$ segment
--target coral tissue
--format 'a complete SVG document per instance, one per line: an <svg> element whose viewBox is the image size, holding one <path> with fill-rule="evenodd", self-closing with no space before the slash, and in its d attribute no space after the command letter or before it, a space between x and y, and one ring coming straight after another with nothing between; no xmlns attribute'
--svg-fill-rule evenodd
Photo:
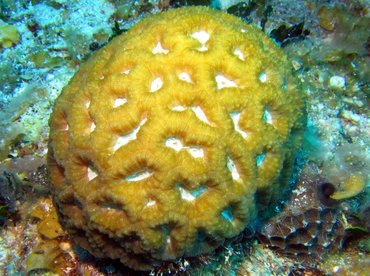
<svg viewBox="0 0 370 276"><path fill-rule="evenodd" d="M282 50L260 31L232 16L203 7L190 7L165 12L147 18L94 54L80 69L57 99L50 121L50 139L48 157L48 165L54 198L62 224L78 244L96 256L117 259L131 268L144 271L158 265L164 260L172 260L182 256L193 256L213 250L227 238L236 236L259 215L263 215L279 198L289 180L295 152L299 145L304 123L304 104L287 60Z"/></svg>

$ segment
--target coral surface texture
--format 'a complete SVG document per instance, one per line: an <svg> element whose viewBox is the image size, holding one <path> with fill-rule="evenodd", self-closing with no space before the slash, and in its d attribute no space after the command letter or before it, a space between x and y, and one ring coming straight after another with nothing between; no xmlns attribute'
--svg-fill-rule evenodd
<svg viewBox="0 0 370 276"><path fill-rule="evenodd" d="M245 24L238 18L207 8L191 7L167 11L147 18L94 54L79 70L56 101L50 121L50 139L48 155L48 165L53 194L61 221L76 243L96 256L118 259L129 267L139 270L146 270L159 265L162 261L209 252L221 244L226 239L237 235L279 199L290 178L296 150L299 146L305 121L304 103L284 52L257 28Z"/></svg>

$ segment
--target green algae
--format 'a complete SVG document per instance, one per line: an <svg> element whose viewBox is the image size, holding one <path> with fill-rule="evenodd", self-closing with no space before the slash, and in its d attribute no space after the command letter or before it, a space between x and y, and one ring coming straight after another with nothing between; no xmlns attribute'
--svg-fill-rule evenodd
<svg viewBox="0 0 370 276"><path fill-rule="evenodd" d="M51 56L48 51L41 50L31 54L30 59L35 65L35 67L40 68L52 68L56 67L61 66L63 62L63 58L62 58L58 56Z"/></svg>

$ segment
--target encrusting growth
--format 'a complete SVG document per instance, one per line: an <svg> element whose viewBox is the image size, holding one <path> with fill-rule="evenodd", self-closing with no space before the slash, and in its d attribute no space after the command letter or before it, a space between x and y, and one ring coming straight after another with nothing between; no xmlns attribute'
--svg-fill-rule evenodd
<svg viewBox="0 0 370 276"><path fill-rule="evenodd" d="M304 104L289 64L283 52L262 32L233 16L204 7L189 7L165 12L147 18L94 54L80 69L56 101L50 121L50 139L48 157L48 165L54 198L62 224L78 244L96 256L117 259L133 269L146 270L158 265L164 260L172 260L181 256L193 256L213 250L227 238L234 237L278 199L289 181L295 154L299 144L305 119Z"/></svg>

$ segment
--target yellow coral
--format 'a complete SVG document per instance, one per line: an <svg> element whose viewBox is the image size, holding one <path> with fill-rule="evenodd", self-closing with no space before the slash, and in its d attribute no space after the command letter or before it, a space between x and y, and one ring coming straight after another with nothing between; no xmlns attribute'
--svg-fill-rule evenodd
<svg viewBox="0 0 370 276"><path fill-rule="evenodd" d="M51 199L47 198L39 201L32 210L29 217L39 220L37 224L37 230L44 238L49 239L54 239L63 235L63 230L60 225L58 221L57 213L55 209L52 204Z"/></svg>
<svg viewBox="0 0 370 276"><path fill-rule="evenodd" d="M355 196L361 192L364 189L365 185L365 177L359 173L347 177L349 178L340 185L342 190L341 191L337 191L330 197L336 200L340 200L348 198Z"/></svg>
<svg viewBox="0 0 370 276"><path fill-rule="evenodd" d="M20 38L20 35L16 27L9 25L0 20L0 47L8 48L19 42Z"/></svg>
<svg viewBox="0 0 370 276"><path fill-rule="evenodd" d="M72 249L72 246L66 237L66 235L58 221L56 209L53 205L50 197L40 198L33 206L28 214L29 218L37 221L37 233L39 236L39 240L36 246L32 249L31 254L27 256L26 263L26 268L27 272L32 274L31 271L40 269L44 270L48 270L59 275L70 275L70 273L74 268L76 261L76 257Z"/></svg>
<svg viewBox="0 0 370 276"><path fill-rule="evenodd" d="M225 239L239 234L255 217L257 212L276 202L288 181L295 152L298 147L304 122L304 104L285 55L270 39L257 29L228 14L201 7L189 7L169 11L147 18L100 50L83 65L57 100L50 121L50 137L48 162L54 197L62 221L77 243L99 257L119 258L125 264L135 269L144 270L159 265L161 261L208 252L221 244Z"/></svg>

